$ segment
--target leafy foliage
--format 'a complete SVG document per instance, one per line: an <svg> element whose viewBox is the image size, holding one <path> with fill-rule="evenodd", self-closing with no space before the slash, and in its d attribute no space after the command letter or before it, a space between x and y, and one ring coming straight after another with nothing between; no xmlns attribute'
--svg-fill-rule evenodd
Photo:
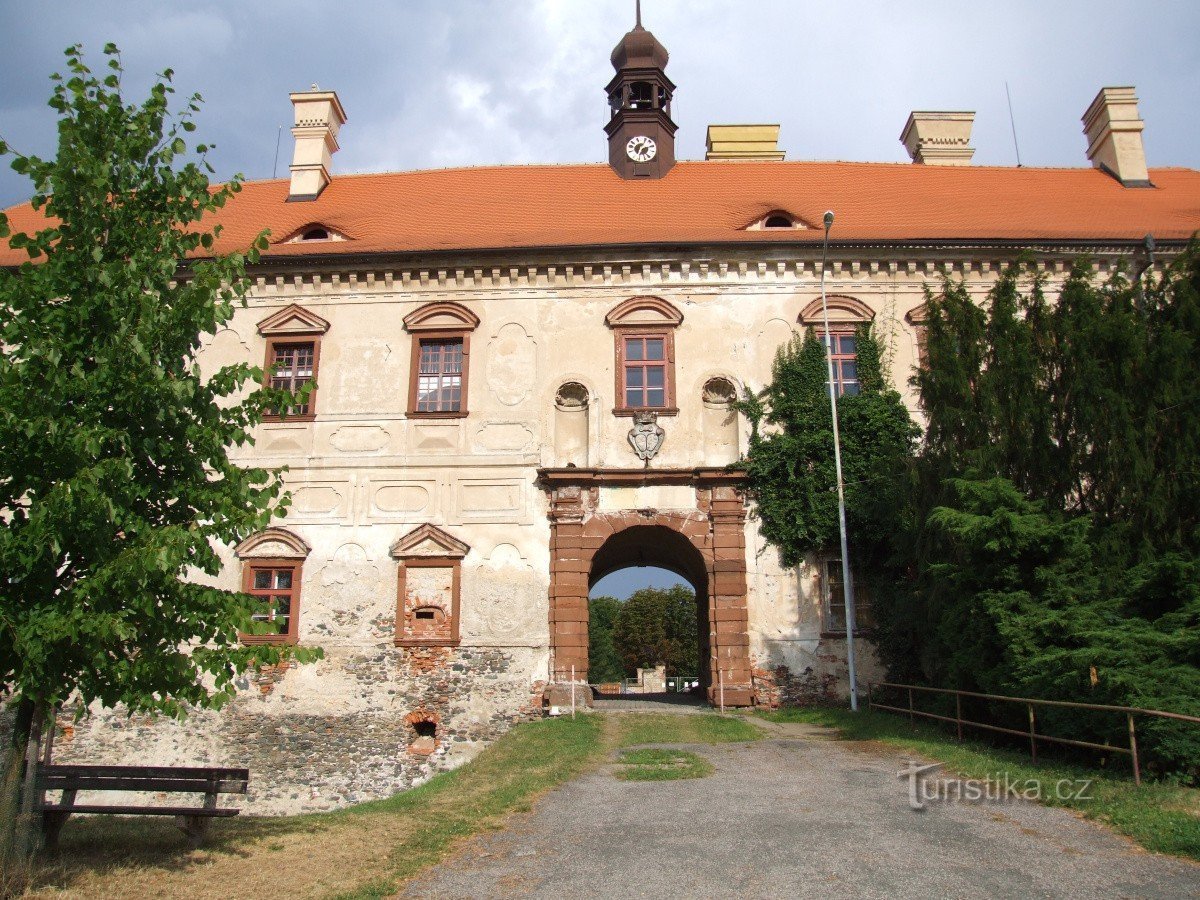
<svg viewBox="0 0 1200 900"><path fill-rule="evenodd" d="M685 586L676 585L668 589L646 588L634 592L620 607L614 632L614 644L623 664L624 672L631 677L636 674L636 669L665 665L669 676L693 676L699 672L698 614L695 593Z"/></svg>
<svg viewBox="0 0 1200 900"><path fill-rule="evenodd" d="M622 606L620 601L613 597L603 596L589 599L589 619L588 623L589 655L588 679L593 682L612 682L619 681L625 677L623 661L615 646L614 634L617 620Z"/></svg>
<svg viewBox="0 0 1200 900"><path fill-rule="evenodd" d="M808 554L837 546L839 535L833 436L824 344L811 329L803 337L797 336L777 353L771 382L762 392L738 404L752 422L749 455L744 462L762 533L779 551L784 565L797 565ZM861 393L837 399L848 522L857 569L869 571L894 529L902 497L898 478L911 454L918 431L896 391L886 387L880 365L880 349L870 327L860 327L856 338Z"/></svg>
<svg viewBox="0 0 1200 900"><path fill-rule="evenodd" d="M0 541L0 680L18 698L50 709L70 698L143 712L183 715L187 706L219 707L233 695L235 676L256 664L272 663L289 651L278 647L241 647L238 632L254 632L251 598L202 583L221 569L215 543L233 543L264 527L287 504L274 473L233 464L228 449L246 444L265 411L296 402L290 394L261 388L263 372L241 363L204 376L196 360L203 339L227 323L248 290L244 269L267 244L262 235L246 253L206 259L217 232L202 223L240 190L240 179L212 188L202 143L191 160L183 135L194 130L198 95L178 115L169 110L171 71L165 71L140 106L123 103L118 50L106 46L107 72L93 75L77 46L66 51L68 75L57 77L50 104L59 115L57 158L45 160L0 149L33 184L32 205L46 214L46 228L34 234L11 234L0 217L0 235L31 260L0 277L0 508L6 511Z"/></svg>
<svg viewBox="0 0 1200 900"><path fill-rule="evenodd" d="M961 283L948 282L928 299L926 367L915 377L929 422L904 516L907 527L894 544L910 575L876 611L882 626L881 649L895 679L920 678L942 686L1200 714L1200 555L1200 389L1193 373L1200 346L1200 248L1194 245L1157 281L1145 286L1119 276L1099 285L1086 261L1077 263L1052 306L1037 277L1022 291L1020 266L1013 266L993 288L985 311L971 304ZM1192 727L1157 719L1143 723L1143 744L1159 765L1199 773L1200 733ZM1076 712L1047 713L1045 727L1124 744L1123 718Z"/></svg>

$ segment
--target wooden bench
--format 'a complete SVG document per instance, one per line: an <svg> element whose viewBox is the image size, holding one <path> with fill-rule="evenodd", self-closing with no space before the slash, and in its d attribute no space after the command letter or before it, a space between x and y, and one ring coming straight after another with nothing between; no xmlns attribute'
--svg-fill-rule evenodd
<svg viewBox="0 0 1200 900"><path fill-rule="evenodd" d="M72 814L153 815L174 816L194 849L202 844L210 819L237 816L241 809L216 806L219 794L247 794L249 770L244 768L206 768L51 764L38 766L38 793L46 848L56 848L61 828ZM78 791L163 792L205 794L203 805L187 807L176 806L77 804L75 800ZM59 802L46 801L46 791L62 791Z"/></svg>

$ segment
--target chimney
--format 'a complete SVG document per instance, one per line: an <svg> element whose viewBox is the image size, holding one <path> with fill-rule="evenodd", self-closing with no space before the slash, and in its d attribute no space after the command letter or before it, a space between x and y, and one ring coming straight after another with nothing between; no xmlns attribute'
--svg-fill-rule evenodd
<svg viewBox="0 0 1200 900"><path fill-rule="evenodd" d="M709 125L707 131L705 160L784 160L785 152L777 147L780 126L775 124L760 124L758 125Z"/></svg>
<svg viewBox="0 0 1200 900"><path fill-rule="evenodd" d="M971 111L912 111L909 116L900 138L914 163L928 165L969 166L975 150L969 145L975 112Z"/></svg>
<svg viewBox="0 0 1200 900"><path fill-rule="evenodd" d="M1082 119L1088 142L1087 156L1094 166L1107 172L1127 187L1150 187L1142 137L1144 123L1139 116L1134 87L1103 87L1088 108Z"/></svg>
<svg viewBox="0 0 1200 900"><path fill-rule="evenodd" d="M294 108L294 126L292 130L295 142L288 202L315 200L331 180L331 157L339 148L337 137L340 127L346 123L346 115L335 92L320 90L315 83L309 91L289 94Z"/></svg>

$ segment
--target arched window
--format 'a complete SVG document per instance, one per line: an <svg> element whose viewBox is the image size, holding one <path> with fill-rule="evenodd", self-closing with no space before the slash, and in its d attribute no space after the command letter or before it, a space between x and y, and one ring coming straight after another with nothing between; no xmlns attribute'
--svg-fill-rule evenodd
<svg viewBox="0 0 1200 900"><path fill-rule="evenodd" d="M647 82L635 82L630 86L629 101L629 108L634 109L648 109L652 108L654 95L653 86Z"/></svg>
<svg viewBox="0 0 1200 900"><path fill-rule="evenodd" d="M410 374L408 416L426 418L455 418L467 415L470 338L472 332L480 323L478 316L461 304L445 301L426 304L403 318L405 327L413 335Z"/></svg>
<svg viewBox="0 0 1200 900"><path fill-rule="evenodd" d="M774 214L766 218L764 224L764 228L773 229L789 229L793 227L793 223L791 219L781 214Z"/></svg>
<svg viewBox="0 0 1200 900"><path fill-rule="evenodd" d="M614 331L615 345L616 401L614 412L618 415L633 415L639 412L654 411L661 415L673 415L678 412L675 391L675 332L683 318L681 313L668 302L656 297L635 297L621 303L606 316L606 323Z"/></svg>
<svg viewBox="0 0 1200 900"><path fill-rule="evenodd" d="M322 227L316 227L306 230L301 237L301 241L324 241L329 240L330 236L328 230Z"/></svg>
<svg viewBox="0 0 1200 900"><path fill-rule="evenodd" d="M824 316L820 299L814 300L801 313L799 319L802 326L814 328L818 337L830 347L833 365L834 381L840 395L854 395L859 393L860 385L857 367L857 331L859 326L869 324L873 319L874 313L865 303L848 296L834 295L827 298L829 326L828 334L825 329Z"/></svg>

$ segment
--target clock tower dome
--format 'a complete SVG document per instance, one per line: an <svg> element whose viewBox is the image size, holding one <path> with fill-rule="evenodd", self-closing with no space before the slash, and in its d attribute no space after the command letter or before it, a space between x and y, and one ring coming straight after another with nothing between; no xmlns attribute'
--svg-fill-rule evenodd
<svg viewBox="0 0 1200 900"><path fill-rule="evenodd" d="M623 179L662 178L675 164L674 137L677 127L670 117L670 105L675 86L664 73L669 54L659 41L642 26L639 0L635 27L620 40L610 57L616 73L606 88L611 116L605 128L609 144L609 162L614 171Z"/></svg>

